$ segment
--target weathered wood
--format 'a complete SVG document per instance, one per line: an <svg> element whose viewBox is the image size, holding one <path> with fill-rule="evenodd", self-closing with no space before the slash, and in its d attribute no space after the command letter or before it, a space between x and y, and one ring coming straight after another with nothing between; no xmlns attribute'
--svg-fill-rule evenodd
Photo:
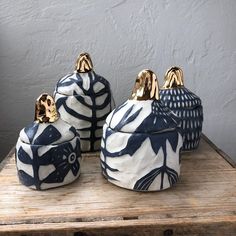
<svg viewBox="0 0 236 236"><path fill-rule="evenodd" d="M224 157L204 137L197 151L184 153L182 157L181 177L179 182L172 188L161 192L144 193L131 191L119 188L107 182L101 175L98 153L85 155L80 178L68 186L40 192L29 189L19 184L16 173L14 153L5 161L4 166L0 174L0 235L7 235L78 235L186 235L235 235L236 229L236 170L232 167L232 163Z"/></svg>
<svg viewBox="0 0 236 236"><path fill-rule="evenodd" d="M236 168L236 162L224 152L213 143L208 137L203 134L202 133L202 138L218 153L229 163L235 168Z"/></svg>

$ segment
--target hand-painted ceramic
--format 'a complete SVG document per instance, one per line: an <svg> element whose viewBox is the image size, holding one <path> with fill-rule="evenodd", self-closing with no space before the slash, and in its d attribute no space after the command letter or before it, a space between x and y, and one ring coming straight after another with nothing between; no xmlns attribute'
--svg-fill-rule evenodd
<svg viewBox="0 0 236 236"><path fill-rule="evenodd" d="M182 139L181 130L178 126L179 118L172 113L168 108L163 105L159 99L159 92L157 80L155 74L149 70L143 70L138 74L131 98L111 112L107 118L103 129L103 133L101 155L101 164L103 175L112 183L121 187L137 191L156 191L165 189L170 187L177 182L180 172L180 151L183 143Z"/></svg>
<svg viewBox="0 0 236 236"><path fill-rule="evenodd" d="M67 75L58 81L54 95L57 108L61 116L61 118L76 128L80 135L81 143L81 152L97 151L100 150L102 132L102 128L106 118L113 108L114 104L109 83L106 79L95 73L92 68L92 62L89 55L87 53L83 53L78 57L76 65L76 70L71 74Z"/></svg>
<svg viewBox="0 0 236 236"><path fill-rule="evenodd" d="M183 146L183 150L187 151L188 150L192 150L197 148L199 144L200 139L202 130L203 116L203 110L200 98L189 90L184 87L183 80L183 73L181 69L177 67L173 67L166 71L165 79L165 83L163 87L160 91L160 98L164 105L171 109L177 116L181 118L181 127L183 130L183 137L184 141Z"/></svg>
<svg viewBox="0 0 236 236"><path fill-rule="evenodd" d="M16 146L16 164L19 178L21 183L33 189L42 190L56 187L68 184L77 179L80 173L80 163L81 159L80 148L80 140L75 128L65 122L58 116L53 98L46 94L42 94L37 100L36 104L35 121L25 128L21 130Z"/></svg>

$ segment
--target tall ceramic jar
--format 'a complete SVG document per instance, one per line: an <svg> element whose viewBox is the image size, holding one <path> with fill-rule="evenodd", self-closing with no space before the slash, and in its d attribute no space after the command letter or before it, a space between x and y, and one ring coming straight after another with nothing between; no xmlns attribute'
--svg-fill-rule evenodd
<svg viewBox="0 0 236 236"><path fill-rule="evenodd" d="M19 179L22 184L28 187L39 190L43 190L69 184L79 177L80 171L81 154L80 153L80 140L75 128L63 121L58 115L53 98L47 94L43 94L37 99L35 111L35 121L23 129L21 131L16 146L16 163Z"/></svg>
<svg viewBox="0 0 236 236"><path fill-rule="evenodd" d="M101 139L102 135L102 128L106 118L113 108L114 104L109 82L104 78L94 72L91 59L88 53L81 53L76 62L76 67L74 72L65 76L59 80L56 86L54 94L56 105L62 119L75 127L80 135L82 152L91 152L100 150Z"/></svg>
<svg viewBox="0 0 236 236"><path fill-rule="evenodd" d="M101 161L102 172L105 178L110 182L121 187L137 191L156 191L165 189L170 187L176 183L180 174L180 151L183 145L181 130L179 127L179 118L172 113L168 108L163 105L159 98L159 89L156 76L151 70L143 70L138 75L131 97L125 102L110 113L103 128L102 148L100 157Z"/></svg>
<svg viewBox="0 0 236 236"><path fill-rule="evenodd" d="M199 146L200 139L202 130L203 118L203 108L201 103L201 99L195 94L185 87L183 81L183 71L178 67L172 67L168 69L165 75L165 82L163 86L160 91L160 98L164 105L171 109L177 116L181 118L181 127L183 131L183 135L184 141L183 146L183 150L187 151L195 149Z"/></svg>

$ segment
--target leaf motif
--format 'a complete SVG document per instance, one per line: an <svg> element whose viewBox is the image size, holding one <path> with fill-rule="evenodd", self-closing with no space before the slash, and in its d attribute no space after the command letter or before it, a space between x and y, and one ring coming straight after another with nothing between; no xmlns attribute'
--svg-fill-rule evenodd
<svg viewBox="0 0 236 236"><path fill-rule="evenodd" d="M125 148L121 151L120 151L119 155L123 155L128 154L131 156L140 148L142 144L145 140L147 137L146 135L140 134L134 134L136 135L132 135L129 139Z"/></svg>
<svg viewBox="0 0 236 236"><path fill-rule="evenodd" d="M32 164L33 162L31 158L27 152L26 153L22 147L20 147L17 153L17 156L19 160L25 164L33 165Z"/></svg>
<svg viewBox="0 0 236 236"><path fill-rule="evenodd" d="M77 132L74 126L72 126L69 128L69 132L70 130L76 137L77 133Z"/></svg>
<svg viewBox="0 0 236 236"><path fill-rule="evenodd" d="M25 127L24 131L28 138L30 143L32 143L33 140L35 135L37 132L39 125L39 124L34 122L33 125L31 123L29 126Z"/></svg>
<svg viewBox="0 0 236 236"><path fill-rule="evenodd" d="M144 176L137 181L134 186L133 189L143 191L148 190L150 186L157 176L161 173L162 169L161 168L163 167L159 167L159 168L154 169Z"/></svg>
<svg viewBox="0 0 236 236"><path fill-rule="evenodd" d="M116 130L120 130L126 125L135 120L141 111L142 109L142 107L135 112L130 116L129 116L132 111L134 107L134 105L132 105L125 113L118 124L113 128ZM115 113L119 110L117 108L114 113Z"/></svg>
<svg viewBox="0 0 236 236"><path fill-rule="evenodd" d="M120 122L122 126L120 129L126 125L130 123L136 119L140 112L141 112L142 108L140 108L140 109L135 112L135 113L130 116L128 116L125 120L121 120L121 122Z"/></svg>
<svg viewBox="0 0 236 236"><path fill-rule="evenodd" d="M166 167L166 174L167 174L170 185L171 186L177 182L178 180L178 174L175 170L170 168L167 166Z"/></svg>
<svg viewBox="0 0 236 236"><path fill-rule="evenodd" d="M71 170L74 176L77 176L78 173L80 168L80 164L77 158L74 164L73 162L73 165L71 165Z"/></svg>
<svg viewBox="0 0 236 236"><path fill-rule="evenodd" d="M125 113L118 124L114 127L115 130L119 130L123 127L126 120L130 113L132 112L134 105L132 105Z"/></svg>
<svg viewBox="0 0 236 236"><path fill-rule="evenodd" d="M119 171L119 170L111 168L108 164L107 166L107 162L106 164L105 162L101 160L101 166L103 174L106 178L110 180L115 180L116 181L118 180L112 177L107 173L107 169L109 169L109 170L114 172Z"/></svg>
<svg viewBox="0 0 236 236"><path fill-rule="evenodd" d="M83 105L91 109L93 106L94 105L88 105L90 104L86 103L84 97L79 95L75 95L76 100Z"/></svg>
<svg viewBox="0 0 236 236"><path fill-rule="evenodd" d="M74 83L82 90L85 95L87 95L87 91L88 90L84 89L83 85L83 81L80 75L78 74L80 73L76 73L76 78L78 79L72 79L70 80L74 82L72 83Z"/></svg>
<svg viewBox="0 0 236 236"><path fill-rule="evenodd" d="M20 182L25 185L28 186L35 185L35 181L34 178L22 170L18 170L18 174Z"/></svg>
<svg viewBox="0 0 236 236"><path fill-rule="evenodd" d="M58 86L60 87L64 87L69 86L74 83L73 80L69 80L71 81L63 82L59 82Z"/></svg>
<svg viewBox="0 0 236 236"><path fill-rule="evenodd" d="M56 102L56 107L58 111L60 107L65 104L67 97L65 96L58 98Z"/></svg>
<svg viewBox="0 0 236 236"><path fill-rule="evenodd" d="M47 145L51 144L56 141L60 139L62 135L61 134L53 125L48 125L40 135L34 140L33 144L38 145Z"/></svg>
<svg viewBox="0 0 236 236"><path fill-rule="evenodd" d="M167 174L170 185L171 186L177 182L178 180L178 174L175 170L170 168L167 166L164 166L154 169L147 174L141 178L135 183L134 188L136 190L148 190L150 186L158 175L161 174L164 176L164 174ZM160 189L164 188L163 187L163 177L161 180Z"/></svg>
<svg viewBox="0 0 236 236"><path fill-rule="evenodd" d="M72 75L73 77L73 73L71 73L67 75L66 76L59 80L57 84L61 84L65 82L64 81L71 77Z"/></svg>
<svg viewBox="0 0 236 236"><path fill-rule="evenodd" d="M91 118L78 113L78 112L75 111L70 108L65 104L67 103L62 104L64 105L64 110L65 108L66 112L75 117L79 119L87 121L91 121Z"/></svg>
<svg viewBox="0 0 236 236"><path fill-rule="evenodd" d="M101 105L97 105L95 106L97 110L101 110L105 108L107 105L111 103L111 93L109 92L108 91L107 96L104 101ZM111 112L111 109L110 110Z"/></svg>
<svg viewBox="0 0 236 236"><path fill-rule="evenodd" d="M117 158L120 156L122 156L128 154L131 156L138 150L144 141L148 136L143 134L134 134L133 136L132 134L128 141L126 147L125 146L122 150L115 152L109 152L105 147L103 150L104 156L108 156L113 158ZM106 143L106 139L111 135L112 135L112 131L108 129L106 130L106 134L104 142Z"/></svg>
<svg viewBox="0 0 236 236"><path fill-rule="evenodd" d="M65 177L68 173L70 169L66 166L64 166L65 167L63 172L62 170L63 170L62 168L58 169L57 169L48 175L42 182L47 183L61 183L63 182Z"/></svg>
<svg viewBox="0 0 236 236"><path fill-rule="evenodd" d="M116 169L115 169L111 167L105 162L101 160L101 162L105 168L106 169L111 170L109 171L116 172L120 170Z"/></svg>

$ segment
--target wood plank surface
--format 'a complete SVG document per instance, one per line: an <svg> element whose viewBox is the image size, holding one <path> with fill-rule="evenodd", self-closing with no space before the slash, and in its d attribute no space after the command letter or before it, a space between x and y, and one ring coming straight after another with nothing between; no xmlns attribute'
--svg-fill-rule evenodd
<svg viewBox="0 0 236 236"><path fill-rule="evenodd" d="M43 191L31 190L19 183L16 173L15 161L13 151L0 165L0 235L7 235L89 235L207 235L236 235L236 170L232 161L220 151L216 149L208 139L203 138L199 148L196 152L187 152L182 155L181 179L173 188L159 192L143 193L122 189L107 182L101 174L98 154L84 155L81 177L73 183L64 187Z"/></svg>

